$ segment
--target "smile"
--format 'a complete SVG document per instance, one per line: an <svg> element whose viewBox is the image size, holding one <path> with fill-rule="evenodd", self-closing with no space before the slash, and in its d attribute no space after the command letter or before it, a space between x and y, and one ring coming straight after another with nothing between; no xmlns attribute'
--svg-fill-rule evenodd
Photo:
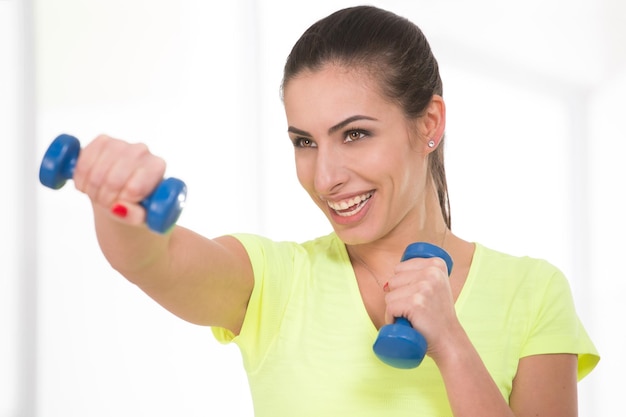
<svg viewBox="0 0 626 417"><path fill-rule="evenodd" d="M362 208L365 204L372 196L374 192L369 192L349 199L336 202L327 201L328 206L336 212L340 216L344 217L348 217L357 214Z"/></svg>

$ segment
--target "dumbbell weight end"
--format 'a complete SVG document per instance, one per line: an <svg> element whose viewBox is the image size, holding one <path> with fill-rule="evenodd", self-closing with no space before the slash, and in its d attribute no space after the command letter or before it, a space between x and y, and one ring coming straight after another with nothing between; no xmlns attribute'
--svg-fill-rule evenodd
<svg viewBox="0 0 626 417"><path fill-rule="evenodd" d="M77 138L70 135L62 134L57 137L50 145L45 154L40 165L39 178L41 183L45 186L54 189L59 189L63 187L68 179L72 178L77 159L80 152L80 143Z"/></svg>

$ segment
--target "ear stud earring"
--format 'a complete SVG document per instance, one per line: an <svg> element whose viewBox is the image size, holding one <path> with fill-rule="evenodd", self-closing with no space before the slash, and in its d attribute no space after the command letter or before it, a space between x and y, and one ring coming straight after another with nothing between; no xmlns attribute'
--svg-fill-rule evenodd
<svg viewBox="0 0 626 417"><path fill-rule="evenodd" d="M428 143L428 147L430 148L434 148L435 144L435 141L434 140L430 140Z"/></svg>

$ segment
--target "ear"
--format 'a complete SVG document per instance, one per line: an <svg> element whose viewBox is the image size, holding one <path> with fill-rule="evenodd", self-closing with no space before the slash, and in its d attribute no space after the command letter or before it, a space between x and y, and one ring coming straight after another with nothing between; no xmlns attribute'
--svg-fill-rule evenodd
<svg viewBox="0 0 626 417"><path fill-rule="evenodd" d="M426 109L425 113L421 116L419 121L420 127L420 132L425 152L429 153L435 150L439 145L445 131L446 114L445 103L442 97L434 94Z"/></svg>

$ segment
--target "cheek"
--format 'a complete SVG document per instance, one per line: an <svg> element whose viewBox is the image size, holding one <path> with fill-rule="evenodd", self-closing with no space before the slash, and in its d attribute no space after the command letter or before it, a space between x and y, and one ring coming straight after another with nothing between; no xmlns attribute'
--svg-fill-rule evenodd
<svg viewBox="0 0 626 417"><path fill-rule="evenodd" d="M313 184L312 175L312 170L309 162L306 158L295 156L295 165L297 177L299 182L304 189L308 191L312 188Z"/></svg>
<svg viewBox="0 0 626 417"><path fill-rule="evenodd" d="M404 155L400 157L403 159L398 159L395 165L389 168L394 172L393 176L397 179L401 192L410 194L423 188L427 174L427 162L425 156L418 154L413 151L409 151Z"/></svg>
<svg viewBox="0 0 626 417"><path fill-rule="evenodd" d="M414 163L409 156L408 152L405 151L392 154L383 152L377 153L361 161L369 175L375 175L381 178L386 177L393 181L399 181L404 182L413 175L414 169Z"/></svg>

